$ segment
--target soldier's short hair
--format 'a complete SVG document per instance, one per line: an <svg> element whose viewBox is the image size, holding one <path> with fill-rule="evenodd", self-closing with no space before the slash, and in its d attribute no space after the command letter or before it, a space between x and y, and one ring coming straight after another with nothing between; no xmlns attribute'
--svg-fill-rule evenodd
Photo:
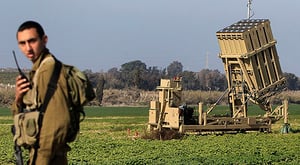
<svg viewBox="0 0 300 165"><path fill-rule="evenodd" d="M19 27L17 32L22 32L24 30L32 28L35 28L40 38L42 38L45 34L43 27L37 22L30 20L28 21L27 21L21 24Z"/></svg>

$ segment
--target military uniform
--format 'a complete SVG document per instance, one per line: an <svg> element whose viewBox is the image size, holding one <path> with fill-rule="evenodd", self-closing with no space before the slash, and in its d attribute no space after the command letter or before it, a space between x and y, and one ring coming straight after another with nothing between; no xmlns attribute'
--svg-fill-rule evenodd
<svg viewBox="0 0 300 165"><path fill-rule="evenodd" d="M67 165L67 153L71 148L67 145L66 138L67 134L69 125L70 125L69 108L67 84L65 77L60 73L58 81L57 88L49 102L44 115L42 126L40 130L39 143L39 147L37 151L33 148L30 149L30 155L29 164L34 164L32 159L36 159L36 165ZM25 94L23 98L24 108L28 110L35 110L41 107L42 103L43 104L50 79L55 66L55 61L53 57L46 48L34 63L31 70L30 75L30 79L32 84L32 88ZM18 113L18 108L15 102L11 107L13 114ZM35 158L34 153L37 153Z"/></svg>

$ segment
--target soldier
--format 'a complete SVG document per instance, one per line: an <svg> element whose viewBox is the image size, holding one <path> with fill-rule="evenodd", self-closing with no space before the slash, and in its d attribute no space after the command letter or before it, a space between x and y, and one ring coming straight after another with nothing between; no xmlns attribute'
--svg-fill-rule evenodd
<svg viewBox="0 0 300 165"><path fill-rule="evenodd" d="M38 110L44 102L46 93L51 76L55 66L54 56L50 53L46 46L48 38L40 24L33 21L27 21L19 26L16 36L19 48L24 55L32 62L32 68L29 74L29 83L19 75L16 79L15 100L11 108L12 112L14 115L18 113L18 109L25 109L29 111ZM64 78L63 74L60 74L55 92L50 99L43 118L42 124L37 142L37 144L33 145L29 148L29 157L28 164L47 165L67 165L67 152L71 150L67 143L66 138L68 131L67 131L70 124L69 108L66 79Z"/></svg>

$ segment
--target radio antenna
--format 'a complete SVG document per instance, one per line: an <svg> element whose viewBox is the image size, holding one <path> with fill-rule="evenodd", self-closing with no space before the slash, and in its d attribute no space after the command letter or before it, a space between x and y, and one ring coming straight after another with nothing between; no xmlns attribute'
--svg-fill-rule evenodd
<svg viewBox="0 0 300 165"><path fill-rule="evenodd" d="M254 16L254 12L253 12L251 7L252 1L253 0L248 0L247 7L248 11L247 9L247 19L249 19Z"/></svg>

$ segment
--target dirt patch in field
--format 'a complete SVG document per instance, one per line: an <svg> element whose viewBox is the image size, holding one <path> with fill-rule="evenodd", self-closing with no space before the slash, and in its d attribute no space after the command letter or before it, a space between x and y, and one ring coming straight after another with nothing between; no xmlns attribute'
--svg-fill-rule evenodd
<svg viewBox="0 0 300 165"><path fill-rule="evenodd" d="M183 134L181 134L177 131L175 130L165 129L160 130L162 131L154 130L148 133L144 133L146 134L140 137L143 139L158 140L166 140L177 139L181 139L183 136Z"/></svg>

